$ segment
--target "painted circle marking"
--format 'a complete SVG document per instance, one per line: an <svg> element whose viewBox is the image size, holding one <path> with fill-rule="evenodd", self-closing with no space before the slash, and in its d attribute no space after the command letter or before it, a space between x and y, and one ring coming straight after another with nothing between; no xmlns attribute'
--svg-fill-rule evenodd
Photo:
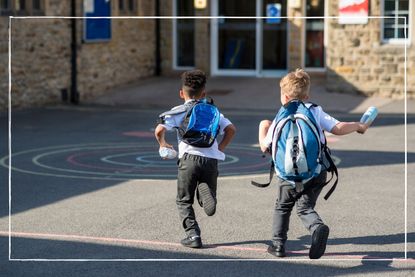
<svg viewBox="0 0 415 277"><path fill-rule="evenodd" d="M154 179L177 178L177 166L175 160L162 160L156 151L157 147L154 143L141 144L121 143L97 143L93 144L61 145L39 148L17 152L12 154L13 163L12 170L19 172L45 176L102 180L124 180L149 178ZM229 147L226 159L219 162L220 166L221 176L244 175L266 173L268 169L268 160L262 159L259 149L248 145L236 144ZM0 165L8 169L8 155L0 159ZM28 159L31 163L27 164Z"/></svg>

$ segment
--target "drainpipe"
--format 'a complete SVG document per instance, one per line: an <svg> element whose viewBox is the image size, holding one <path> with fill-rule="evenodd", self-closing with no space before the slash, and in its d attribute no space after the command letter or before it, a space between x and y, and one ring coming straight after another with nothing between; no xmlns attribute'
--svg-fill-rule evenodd
<svg viewBox="0 0 415 277"><path fill-rule="evenodd" d="M161 74L161 58L160 39L161 35L160 24L161 19L156 19L155 34L156 38L155 57L155 72L156 76L160 76ZM160 16L161 12L160 11L160 0L156 0L155 7L155 14L156 16Z"/></svg>
<svg viewBox="0 0 415 277"><path fill-rule="evenodd" d="M76 19L72 17L71 22L71 81L70 100L72 104L78 104L79 102L79 94L77 88L78 87L77 82L77 38ZM74 17L76 16L76 0L71 0L71 16Z"/></svg>

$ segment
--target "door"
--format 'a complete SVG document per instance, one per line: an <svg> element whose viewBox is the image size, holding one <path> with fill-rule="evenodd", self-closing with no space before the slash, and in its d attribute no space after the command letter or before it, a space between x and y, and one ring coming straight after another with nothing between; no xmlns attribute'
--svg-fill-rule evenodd
<svg viewBox="0 0 415 277"><path fill-rule="evenodd" d="M231 19L225 18L217 20L218 35L217 40L218 49L217 54L217 69L224 71L239 71L254 75L256 67L256 19ZM218 3L218 16L255 16L256 12L256 6L255 1L245 0L244 1L238 0L220 0Z"/></svg>
<svg viewBox="0 0 415 277"><path fill-rule="evenodd" d="M268 18L266 19L262 19L262 70L265 74L267 71L285 71L287 68L287 18ZM262 15L267 16L274 16L272 9L279 10L278 14L282 17L287 17L287 1L283 0L262 0Z"/></svg>
<svg viewBox="0 0 415 277"><path fill-rule="evenodd" d="M211 46L212 52L211 59L212 75L249 76L262 76L266 75L279 76L286 72L287 64L287 19L277 18L271 20L256 18L262 16L267 15L267 8L272 7L276 8L280 12L280 16L286 16L287 4L285 0L212 0L212 14L219 17L253 17L251 18L216 18L211 20L212 28Z"/></svg>
<svg viewBox="0 0 415 277"><path fill-rule="evenodd" d="M192 69L195 65L195 19L174 19L173 22L173 51L174 69ZM174 0L174 5L173 9L176 16L195 16L194 5L193 0Z"/></svg>

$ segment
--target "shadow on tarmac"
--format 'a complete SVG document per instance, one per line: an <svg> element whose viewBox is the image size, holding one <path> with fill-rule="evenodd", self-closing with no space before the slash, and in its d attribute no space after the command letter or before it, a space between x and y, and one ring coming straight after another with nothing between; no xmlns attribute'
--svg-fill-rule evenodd
<svg viewBox="0 0 415 277"><path fill-rule="evenodd" d="M328 238L328 245L342 245L346 244L359 245L379 245L402 244L405 242L404 233L398 234L382 235L358 237L338 238ZM356 251L354 252L348 252L330 253L330 256L364 256L368 260L375 258L378 259L404 258L404 251L400 252L388 252L366 251ZM301 251L307 249L310 244L310 236L308 235L299 237L295 240L287 240L287 251ZM212 248L223 246L235 246L257 244L262 244L266 247L272 243L268 240L256 240L252 241L234 242L207 245L207 247ZM415 242L415 232L406 234L408 243ZM296 256L302 256L305 254L297 253L289 253L289 256L295 257ZM408 252L408 258L415 258L415 252Z"/></svg>
<svg viewBox="0 0 415 277"><path fill-rule="evenodd" d="M341 150L332 150L333 155L340 158L341 162L338 166L338 168L349 168L367 166L377 166L384 165L405 164L405 152L374 151L363 151ZM409 164L415 162L415 153L409 151L407 154Z"/></svg>
<svg viewBox="0 0 415 277"><path fill-rule="evenodd" d="M0 272L1 276L92 276L223 276L273 276L282 274L286 276L335 276L369 274L383 274L387 275L397 273L404 274L414 270L410 264L402 268L394 268L391 261L373 261L362 259L360 265L356 265L356 262L343 262L333 265L333 261L321 262L321 263L298 261L289 262L276 260L272 261L172 261L117 261L113 262L93 261L65 261L8 261L7 252L7 237L0 237L1 253ZM229 259L229 257L203 254L203 250L194 250L201 253L182 253L171 251L150 250L133 247L95 244L91 243L21 238L13 238L13 246L12 259L35 259L39 258L52 259L138 259L142 258L153 259Z"/></svg>

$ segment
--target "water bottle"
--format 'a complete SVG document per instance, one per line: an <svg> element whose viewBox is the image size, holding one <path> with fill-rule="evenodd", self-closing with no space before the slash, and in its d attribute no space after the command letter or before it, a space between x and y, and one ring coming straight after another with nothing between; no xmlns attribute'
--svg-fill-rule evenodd
<svg viewBox="0 0 415 277"><path fill-rule="evenodd" d="M363 115L361 119L360 120L361 123L368 124L370 125L376 117L378 113L378 112L377 108L372 106L373 107L369 107Z"/></svg>
<svg viewBox="0 0 415 277"><path fill-rule="evenodd" d="M166 147L162 147L159 149L159 153L160 157L161 157L165 159L173 159L177 156L177 152L174 149Z"/></svg>

